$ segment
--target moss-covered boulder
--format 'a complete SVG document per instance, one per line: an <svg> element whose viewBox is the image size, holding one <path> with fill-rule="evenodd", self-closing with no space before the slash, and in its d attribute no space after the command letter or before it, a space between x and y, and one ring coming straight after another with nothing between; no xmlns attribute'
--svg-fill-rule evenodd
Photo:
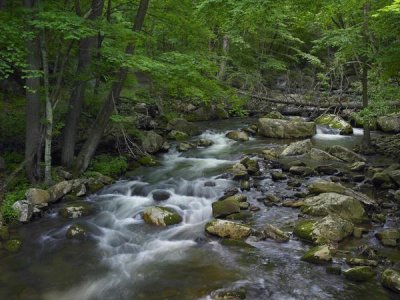
<svg viewBox="0 0 400 300"><path fill-rule="evenodd" d="M311 193L315 194L328 193L336 193L341 194L345 191L345 187L338 183L333 182L325 180L316 180L308 185L308 189Z"/></svg>
<svg viewBox="0 0 400 300"><path fill-rule="evenodd" d="M231 170L230 170L233 175L235 180L240 180L244 179L244 180L248 179L249 176L247 168L242 164L241 163L237 163L231 167Z"/></svg>
<svg viewBox="0 0 400 300"><path fill-rule="evenodd" d="M81 201L77 202L71 202L64 205L59 209L59 213L62 217L72 219L74 219L90 215L94 212L94 208L89 203Z"/></svg>
<svg viewBox="0 0 400 300"><path fill-rule="evenodd" d="M258 161L249 157L246 157L240 161L241 164L245 166L249 174L254 175L258 175L259 173L259 168Z"/></svg>
<svg viewBox="0 0 400 300"><path fill-rule="evenodd" d="M285 242L289 241L289 235L280 229L270 224L267 224L264 229L264 232L265 236L278 242Z"/></svg>
<svg viewBox="0 0 400 300"><path fill-rule="evenodd" d="M157 133L153 131L148 131L144 133L143 134L142 141L142 145L145 151L150 154L155 153L161 150L162 147L164 142L164 138L160 135Z"/></svg>
<svg viewBox="0 0 400 300"><path fill-rule="evenodd" d="M235 213L239 213L241 209L240 206L240 202L232 197L235 197L233 196L229 198L221 201L217 201L212 204L212 209L213 217L218 218L222 218Z"/></svg>
<svg viewBox="0 0 400 300"><path fill-rule="evenodd" d="M314 170L309 167L305 166L292 166L291 168L290 166L289 172L294 175L303 176L309 176L314 173Z"/></svg>
<svg viewBox="0 0 400 300"><path fill-rule="evenodd" d="M316 224L316 221L310 220L300 220L296 225L294 229L293 234L302 239L307 241L312 242L313 240L313 238L312 233L314 229L314 225Z"/></svg>
<svg viewBox="0 0 400 300"><path fill-rule="evenodd" d="M258 121L259 134L266 137L275 138L305 138L312 137L316 132L316 124L313 122L307 122L300 120L296 119L290 120L284 120L265 118L260 118Z"/></svg>
<svg viewBox="0 0 400 300"><path fill-rule="evenodd" d="M152 156L148 155L145 156L142 156L142 157L138 159L138 163L143 166L157 166L161 164Z"/></svg>
<svg viewBox="0 0 400 300"><path fill-rule="evenodd" d="M197 145L193 143L186 142L182 142L178 144L177 149L180 152L184 152L188 151L197 147Z"/></svg>
<svg viewBox="0 0 400 300"><path fill-rule="evenodd" d="M321 245L323 246L318 246L314 247L309 250L302 256L301 260L312 263L316 264L320 264L327 263L332 261L332 255L330 250L328 246L326 245Z"/></svg>
<svg viewBox="0 0 400 300"><path fill-rule="evenodd" d="M201 132L200 128L197 125L186 120L184 119L179 118L169 121L169 122L167 126L167 130L173 130L177 131L182 132L190 136L199 135Z"/></svg>
<svg viewBox="0 0 400 300"><path fill-rule="evenodd" d="M353 133L353 129L351 125L348 123L342 118L341 117L334 114L323 114L315 120L315 124L326 125L334 129L338 129L341 135L349 135Z"/></svg>
<svg viewBox="0 0 400 300"><path fill-rule="evenodd" d="M398 245L399 245L400 239L400 230L396 229L387 229L375 234L375 235L382 244L382 245L386 246L395 247Z"/></svg>
<svg viewBox="0 0 400 300"><path fill-rule="evenodd" d="M73 239L82 240L86 239L88 235L87 230L85 227L79 224L73 224L67 229L66 236L69 239Z"/></svg>
<svg viewBox="0 0 400 300"><path fill-rule="evenodd" d="M6 241L4 244L4 248L9 252L18 252L20 249L22 245L22 242L20 240L14 239L13 239Z"/></svg>
<svg viewBox="0 0 400 300"><path fill-rule="evenodd" d="M168 133L167 137L169 140L182 141L187 140L189 137L189 135L184 132L175 130L172 130L172 131Z"/></svg>
<svg viewBox="0 0 400 300"><path fill-rule="evenodd" d="M307 153L311 150L312 146L311 140L309 139L305 140L292 143L288 146L282 151L281 156L285 157L286 156L291 156L302 155Z"/></svg>
<svg viewBox="0 0 400 300"><path fill-rule="evenodd" d="M174 225L182 222L182 217L174 210L170 208L157 206L152 206L154 207L149 207L144 210L143 214L143 218L145 222L152 225L161 226L165 226Z"/></svg>
<svg viewBox="0 0 400 300"><path fill-rule="evenodd" d="M238 131L239 130L235 131L231 131L226 134L226 137L233 140L237 141L244 142L249 140L249 137L247 133L243 131Z"/></svg>
<svg viewBox="0 0 400 300"><path fill-rule="evenodd" d="M378 128L385 132L394 133L399 133L400 131L400 114L391 114L393 115L382 116L377 119Z"/></svg>
<svg viewBox="0 0 400 300"><path fill-rule="evenodd" d="M373 267L367 266L358 266L349 269L343 272L345 278L351 280L351 281L362 282L370 280L374 277L375 277L375 273L372 268Z"/></svg>
<svg viewBox="0 0 400 300"><path fill-rule="evenodd" d="M346 162L352 163L362 161L366 162L366 159L362 156L342 146L336 145L328 148L327 147L327 152L335 157L340 159Z"/></svg>
<svg viewBox="0 0 400 300"><path fill-rule="evenodd" d="M360 222L364 219L365 211L363 207L360 202L352 197L347 196L335 193L323 193L317 196L307 198L304 202L304 204L301 209L302 212L313 216L326 216L330 214L334 214L339 216L347 220L354 222Z"/></svg>
<svg viewBox="0 0 400 300"><path fill-rule="evenodd" d="M377 172L373 175L372 180L373 184L377 187L379 187L385 189L393 188L395 186L388 172L384 171L380 172Z"/></svg>
<svg viewBox="0 0 400 300"><path fill-rule="evenodd" d="M400 294L400 272L396 271L392 269L386 269L382 274L381 281L382 279L382 285L387 288L399 294Z"/></svg>
<svg viewBox="0 0 400 300"><path fill-rule="evenodd" d="M25 194L26 200L27 200L33 204L36 205L46 204L46 203L50 202L50 195L48 191L36 188L31 188L27 190Z"/></svg>
<svg viewBox="0 0 400 300"><path fill-rule="evenodd" d="M223 238L237 239L240 240L247 238L251 234L252 230L250 227L236 223L231 221L223 220L213 220L207 223L205 227L206 232L213 235Z"/></svg>
<svg viewBox="0 0 400 300"><path fill-rule="evenodd" d="M237 193L237 194L227 197L221 200L234 200L240 202L246 202L247 200L247 196L241 193Z"/></svg>

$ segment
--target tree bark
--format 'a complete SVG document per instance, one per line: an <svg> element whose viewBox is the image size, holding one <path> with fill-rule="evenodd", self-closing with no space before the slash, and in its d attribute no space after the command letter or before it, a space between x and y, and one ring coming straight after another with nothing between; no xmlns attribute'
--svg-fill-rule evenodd
<svg viewBox="0 0 400 300"><path fill-rule="evenodd" d="M225 34L223 37L223 42L222 49L223 57L221 62L220 65L219 71L217 76L218 80L223 81L225 77L227 61L227 57L229 49L229 39L227 35Z"/></svg>
<svg viewBox="0 0 400 300"><path fill-rule="evenodd" d="M30 182L35 183L40 180L40 154L41 135L40 130L40 96L39 92L40 88L40 79L36 73L34 76L30 75L26 80L26 98L27 102L26 109L26 129L25 150L26 170L27 176ZM40 44L39 37L35 36L32 40L27 40L26 45L28 50L27 61L28 69L33 72L39 72L41 64L40 53ZM34 9L37 3L37 0L24 0L23 3L24 7L28 9Z"/></svg>
<svg viewBox="0 0 400 300"><path fill-rule="evenodd" d="M362 93L363 105L363 109L367 109L369 104L368 93L368 58L364 56L362 63ZM369 44L368 33L369 28L368 19L368 15L369 7L368 3L364 3L364 17L363 32L365 43L365 47L367 48ZM364 120L364 125L363 144L365 148L369 148L371 144L370 127L370 120Z"/></svg>
<svg viewBox="0 0 400 300"><path fill-rule="evenodd" d="M79 154L76 160L74 168L74 173L81 173L86 170L97 148L105 129L114 110L114 104L118 99L128 73L128 68L121 68L118 73L117 79L113 84L105 102L89 132L88 137ZM139 6L132 30L136 32L141 30L144 22L150 0L141 0ZM130 55L134 53L134 43L130 42L125 51L126 54Z"/></svg>
<svg viewBox="0 0 400 300"><path fill-rule="evenodd" d="M76 138L80 116L81 114L87 84L87 80L85 78L75 81L73 92L72 91L69 103L69 109L67 114L63 136L63 143L61 159L64 166L68 167L72 167L75 152ZM91 62L92 52L97 44L97 37L87 37L89 38L82 39L79 44L79 53L78 60L77 75L81 77L87 73ZM101 16L103 10L104 0L92 0L91 9L88 19L93 20Z"/></svg>

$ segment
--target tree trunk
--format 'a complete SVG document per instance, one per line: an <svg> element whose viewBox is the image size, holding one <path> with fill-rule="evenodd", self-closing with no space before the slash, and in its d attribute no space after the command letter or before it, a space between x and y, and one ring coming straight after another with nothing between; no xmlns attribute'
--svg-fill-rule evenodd
<svg viewBox="0 0 400 300"><path fill-rule="evenodd" d="M227 61L227 57L229 49L229 39L227 35L225 34L223 37L223 43L222 47L223 55L222 62L221 60L219 71L217 76L218 80L223 81L225 77Z"/></svg>
<svg viewBox="0 0 400 300"><path fill-rule="evenodd" d="M74 168L74 173L81 173L86 170L97 148L104 131L108 124L109 119L113 112L115 103L118 99L128 73L128 68L120 68L117 78L112 87L103 105L103 106L90 130L86 141L77 158ZM150 0L141 0L139 6L132 31L136 32L141 30L147 12L148 6ZM134 53L134 44L130 43L125 50L126 54L130 55Z"/></svg>
<svg viewBox="0 0 400 300"><path fill-rule="evenodd" d="M40 96L39 92L40 88L40 79L37 74L29 76L26 80L26 97L27 101L26 110L26 129L25 152L26 168L27 176L30 182L35 183L40 180L40 154L41 135L40 132ZM28 48L27 61L28 69L33 72L39 72L41 63L40 54L40 46L39 37L36 36L32 39L28 39L26 44L27 50ZM23 0L24 8L33 9L38 2L35 0Z"/></svg>
<svg viewBox="0 0 400 300"><path fill-rule="evenodd" d="M368 97L368 60L365 56L362 63L362 91L363 105L363 109L367 109L369 104ZM369 28L368 23L368 15L369 7L368 3L364 3L364 17L363 32L365 43L365 47L368 47L369 43L368 36L368 32ZM364 120L364 124L363 145L366 149L370 147L371 143L370 128L370 120Z"/></svg>
<svg viewBox="0 0 400 300"><path fill-rule="evenodd" d="M71 167L73 163L78 126L83 104L87 82L86 78L76 81L70 98L68 114L67 114L63 138L62 156L61 157L63 166ZM97 37L87 37L89 38L82 39L79 44L79 51L77 73L79 77L88 72L88 68L91 62L92 53L91 53L96 46L97 42ZM88 19L94 20L102 15L104 0L92 0L91 9Z"/></svg>

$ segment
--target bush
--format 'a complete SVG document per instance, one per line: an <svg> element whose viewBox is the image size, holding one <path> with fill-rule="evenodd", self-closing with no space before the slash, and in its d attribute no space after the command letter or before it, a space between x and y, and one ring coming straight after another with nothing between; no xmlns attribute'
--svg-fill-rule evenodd
<svg viewBox="0 0 400 300"><path fill-rule="evenodd" d="M113 177L117 177L127 171L128 165L126 157L121 156L115 157L109 155L103 154L105 155L100 155L95 157L92 162L89 168L89 171L99 172L100 173L107 176Z"/></svg>
<svg viewBox="0 0 400 300"><path fill-rule="evenodd" d="M10 223L18 217L17 213L12 207L13 204L17 201L25 199L25 193L28 187L24 185L19 187L19 189L5 194L4 201L2 202L0 210L3 217L6 223Z"/></svg>

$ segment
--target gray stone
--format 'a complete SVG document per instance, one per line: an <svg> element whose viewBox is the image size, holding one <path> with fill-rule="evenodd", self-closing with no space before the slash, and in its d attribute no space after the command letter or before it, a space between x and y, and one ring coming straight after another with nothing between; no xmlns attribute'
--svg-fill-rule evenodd
<svg viewBox="0 0 400 300"><path fill-rule="evenodd" d="M228 238L240 240L247 238L251 233L252 231L250 227L236 223L232 221L222 220L212 220L206 224L205 229L207 233L223 238Z"/></svg>
<svg viewBox="0 0 400 300"><path fill-rule="evenodd" d="M31 201L25 200L18 200L20 201L16 201L12 206L13 209L17 212L19 221L24 223L29 222L32 217L33 213L34 206Z"/></svg>
<svg viewBox="0 0 400 300"><path fill-rule="evenodd" d="M362 161L366 161L366 159L360 155L342 146L336 145L328 148L327 151L330 154L346 162L352 163Z"/></svg>
<svg viewBox="0 0 400 300"><path fill-rule="evenodd" d="M314 161L342 161L342 160L330 154L325 151L316 148L312 148L310 152L310 158Z"/></svg>
<svg viewBox="0 0 400 300"><path fill-rule="evenodd" d="M312 137L316 132L316 126L314 122L308 122L297 120L282 120L276 119L262 118L258 120L259 134L266 137L277 138L305 138Z"/></svg>
<svg viewBox="0 0 400 300"><path fill-rule="evenodd" d="M31 188L26 191L25 196L28 201L34 205L38 205L50 202L51 198L51 197L48 191L36 188Z"/></svg>
<svg viewBox="0 0 400 300"><path fill-rule="evenodd" d="M378 117L377 122L378 126L382 131L392 133L396 133L400 132L400 114L394 114L392 115Z"/></svg>
<svg viewBox="0 0 400 300"><path fill-rule="evenodd" d="M247 133L243 131L230 131L232 132L228 132L226 135L227 138L237 141L244 142L249 140L249 137Z"/></svg>
<svg viewBox="0 0 400 300"><path fill-rule="evenodd" d="M302 155L307 153L311 150L312 146L311 140L309 139L305 140L292 143L288 146L282 151L281 156L291 156Z"/></svg>
<svg viewBox="0 0 400 300"><path fill-rule="evenodd" d="M182 217L174 210L170 208L163 207L157 206L152 206L154 207L149 207L144 210L143 214L143 218L145 222L152 225L161 226L165 226L174 225L182 222Z"/></svg>
<svg viewBox="0 0 400 300"><path fill-rule="evenodd" d="M163 145L164 141L163 137L153 131L148 131L143 134L142 143L143 149L148 153L152 154L157 152L160 151Z"/></svg>

